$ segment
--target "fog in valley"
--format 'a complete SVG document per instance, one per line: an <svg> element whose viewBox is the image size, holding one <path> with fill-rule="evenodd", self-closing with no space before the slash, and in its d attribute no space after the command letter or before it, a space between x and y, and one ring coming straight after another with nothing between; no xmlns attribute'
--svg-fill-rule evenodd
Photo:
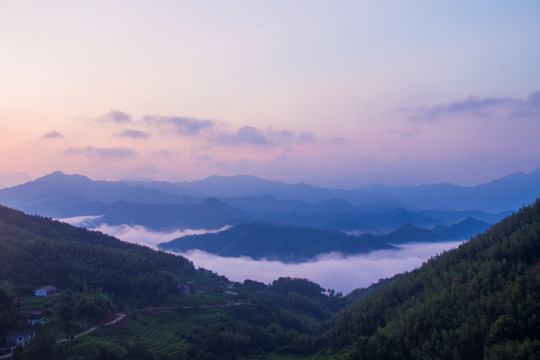
<svg viewBox="0 0 540 360"><path fill-rule="evenodd" d="M138 244L145 245L157 249L157 245L163 242L167 242L180 237L190 235L198 235L226 230L230 226L226 226L220 229L216 230L193 229L177 230L169 232L157 232L149 230L145 226L136 225L132 226L128 225L112 226L104 224L92 230L99 231L113 236L123 241Z"/></svg>
<svg viewBox="0 0 540 360"><path fill-rule="evenodd" d="M225 276L231 280L241 282L248 279L269 283L278 278L287 276L292 277L306 278L319 284L326 289L333 289L341 292L345 295L354 289L366 287L380 279L389 277L418 267L425 261L431 257L442 252L459 246L463 241L453 241L451 242L423 243L412 243L399 246L399 250L381 250L362 255L345 257L335 253L322 255L312 261L296 264L265 260L256 260L246 257L223 257L196 250L180 254L193 262L195 266L204 268ZM122 225L118 226L101 225L96 230L109 234L127 242L141 244L156 248L157 244L168 241L184 235L206 233L210 230L179 230L171 232L153 232L141 226Z"/></svg>

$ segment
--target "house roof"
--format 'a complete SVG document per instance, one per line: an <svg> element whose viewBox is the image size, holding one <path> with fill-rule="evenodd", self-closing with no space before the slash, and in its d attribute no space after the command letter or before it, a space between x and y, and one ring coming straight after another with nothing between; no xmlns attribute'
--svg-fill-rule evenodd
<svg viewBox="0 0 540 360"><path fill-rule="evenodd" d="M56 290L56 288L54 286L50 285L46 286L45 286L40 289L42 289L46 291L49 291Z"/></svg>
<svg viewBox="0 0 540 360"><path fill-rule="evenodd" d="M35 331L31 329L25 329L11 334L8 336L16 337L28 335L35 334Z"/></svg>

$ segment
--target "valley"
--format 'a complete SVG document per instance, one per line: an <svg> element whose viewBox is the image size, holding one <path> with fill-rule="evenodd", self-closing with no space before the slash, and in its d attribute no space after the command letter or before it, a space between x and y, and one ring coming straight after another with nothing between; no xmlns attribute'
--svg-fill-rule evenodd
<svg viewBox="0 0 540 360"><path fill-rule="evenodd" d="M16 349L12 358L31 359L47 354L52 359L228 359L314 359L401 358L397 354L415 354L412 358L424 358L440 353L464 356L470 352L476 357L506 350L535 355L539 344L536 334L538 305L535 301L539 278L535 265L540 257L538 231L540 205L539 201L492 225L469 215L492 221L500 215L474 209L465 211L389 209L385 206L363 206L363 214L373 219L373 226L381 226L377 218L398 228L376 234L347 234L336 229L297 226L256 221L230 225L216 232L183 236L171 242L154 243L158 248L179 251L183 255L209 258L203 268L184 257L121 241L102 233L6 208L0 208L0 336L27 328L21 322L29 312L38 311L46 316L44 324L35 328L36 338L24 350ZM250 272L237 261L252 261L268 275L263 281L245 274L237 280L206 269L218 264L220 258L229 260L241 273ZM340 199L334 209L316 204L290 211L301 215L317 213L322 216L338 216L343 211L354 211ZM376 269L379 264L391 272L341 292L335 279L340 278L349 283ZM219 209L226 217L230 207L219 199L209 198L198 205L202 209ZM59 295L38 299L32 295L33 289L53 283ZM333 268L327 275L335 280L324 287L311 280L316 273ZM275 270L281 266L302 268L311 265L303 276L290 277L286 270L280 274ZM463 321L446 323L436 320L456 311L465 313ZM397 260L408 251L406 268L393 268L389 253ZM428 311L431 334L414 335L425 328L420 314ZM510 321L514 330L507 334L497 331L497 324ZM136 212L116 212L138 226ZM474 336L478 339L473 349L465 350L464 339ZM162 206L178 209L179 204L142 204L154 210ZM472 322L471 307L484 316L482 322ZM410 260L415 248L425 252L414 264ZM191 218L202 222L206 216L191 210ZM404 344L394 340L394 336L408 338ZM339 262L352 264L350 269L340 268ZM232 215L246 214L245 209L236 209ZM503 296L514 299L512 304L503 302ZM81 220L93 222L98 218L93 216ZM514 311L514 303L520 303L520 312ZM403 335L405 327L414 334ZM475 301L472 294L484 294ZM416 323L410 330L404 323Z"/></svg>

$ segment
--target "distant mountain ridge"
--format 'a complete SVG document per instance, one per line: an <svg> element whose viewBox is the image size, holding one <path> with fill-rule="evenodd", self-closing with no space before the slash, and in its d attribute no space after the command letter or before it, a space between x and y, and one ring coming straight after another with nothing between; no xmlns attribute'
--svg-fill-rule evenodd
<svg viewBox="0 0 540 360"><path fill-rule="evenodd" d="M56 218L66 218L80 216L102 216L92 222L97 226L102 223L141 225L153 230L190 229L216 229L224 226L256 221L269 222L278 225L304 226L352 232L382 234L390 232L407 223L422 227L432 227L452 224L470 217L490 223L495 223L519 207L540 195L540 169L528 174L516 174L474 187L462 187L446 184L394 188L378 186L367 187L359 190L341 190L321 188L302 183L292 184L261 179L252 176L212 177L199 181L175 183L148 181L95 181L80 175L68 175L56 172L27 183L0 190L0 204L30 213ZM204 202L208 197L217 199L213 202Z"/></svg>
<svg viewBox="0 0 540 360"><path fill-rule="evenodd" d="M437 184L412 187L400 187L370 186L363 189L372 193L397 199L414 207L423 209L447 207L456 210L481 210L493 212L498 212L508 210L516 210L523 206L531 203L531 199L536 199L540 194L540 168L527 174L521 173L515 173L487 183L469 187L460 186L449 184Z"/></svg>
<svg viewBox="0 0 540 360"><path fill-rule="evenodd" d="M450 208L456 210L481 210L495 212L518 209L540 195L540 168L527 174L516 173L482 184L474 186L460 186L447 183L416 186L402 186L394 187L374 185L351 190L330 189L312 186L304 183L288 184L281 182L264 180L253 176L243 175L227 177L221 176L212 176L203 180L175 183L185 188L219 198L236 197L271 196L281 200L295 199L311 203L331 199L339 199L344 200L354 205L369 204L390 205L394 207L402 207L416 209L429 209Z"/></svg>

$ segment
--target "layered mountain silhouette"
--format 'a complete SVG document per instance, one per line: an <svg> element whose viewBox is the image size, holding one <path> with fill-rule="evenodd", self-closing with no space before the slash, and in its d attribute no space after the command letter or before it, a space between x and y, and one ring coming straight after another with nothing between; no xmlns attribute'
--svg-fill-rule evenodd
<svg viewBox="0 0 540 360"><path fill-rule="evenodd" d="M411 224L407 224L386 235L375 235L367 234L355 236L332 230L321 230L307 227L279 226L266 223L259 223L241 224L220 232L200 235L190 235L157 245L160 249L177 252L184 252L197 249L217 255L229 257L238 257L243 256L259 259L279 260L286 262L301 262L315 258L319 255L336 252L345 255L352 255L368 253L375 250L395 249L395 245L400 244L418 242L431 242L451 240L465 240L490 228L490 224L469 218L457 224L449 226L439 226L431 230L419 228Z"/></svg>
<svg viewBox="0 0 540 360"><path fill-rule="evenodd" d="M258 259L280 260L286 262L299 262L311 259L322 253L328 253L345 249L359 253L367 252L375 249L392 248L388 243L377 243L376 239L369 242L358 241L357 237L348 235L337 231L285 226L277 226L265 223L253 223L240 225L217 233L212 233L199 236L186 236L158 246L162 249L179 252L196 249L223 256L233 257L246 256Z"/></svg>
<svg viewBox="0 0 540 360"><path fill-rule="evenodd" d="M0 204L30 213L56 218L64 218L80 216L101 216L92 222L96 226L103 224L128 224L141 225L153 230L166 230L184 228L218 229L223 226L259 221L280 225L310 227L361 233L384 234L394 230L407 223L426 228L453 224L470 217L493 224L540 194L540 169L529 174L516 174L475 187L463 187L446 184L430 185L415 187L392 187L372 186L357 190L340 190L317 187L302 183L292 184L261 179L252 176L212 177L199 181L175 183L148 181L95 181L80 175L68 175L56 172L27 183L0 190Z"/></svg>

